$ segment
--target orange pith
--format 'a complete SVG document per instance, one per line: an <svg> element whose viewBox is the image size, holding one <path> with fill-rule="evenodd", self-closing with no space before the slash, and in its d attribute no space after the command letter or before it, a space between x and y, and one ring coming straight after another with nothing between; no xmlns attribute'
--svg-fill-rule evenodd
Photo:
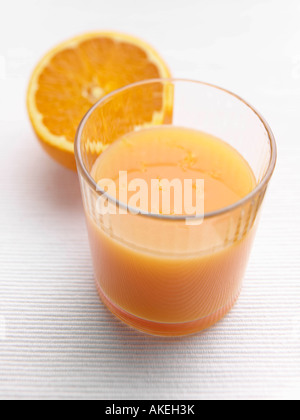
<svg viewBox="0 0 300 420"><path fill-rule="evenodd" d="M69 168L75 169L74 146L75 133L82 118L92 105L108 93L123 86L145 79L162 78L170 77L170 73L166 65L154 49L144 42L131 36L112 32L102 32L82 35L63 43L46 54L34 71L29 86L27 98L28 111L33 127L45 150L57 161Z"/></svg>

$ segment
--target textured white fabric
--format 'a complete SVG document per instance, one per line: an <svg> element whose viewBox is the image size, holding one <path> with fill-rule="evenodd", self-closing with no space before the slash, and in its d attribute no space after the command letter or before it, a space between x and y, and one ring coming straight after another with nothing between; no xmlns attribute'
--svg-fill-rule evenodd
<svg viewBox="0 0 300 420"><path fill-rule="evenodd" d="M127 399L134 398L209 399L300 398L300 226L299 222L300 148L299 114L300 106L300 64L299 41L300 2L295 0L285 1L268 0L214 1L195 0L109 1L46 0L42 2L20 1L5 2L0 15L0 183L0 398L72 398ZM143 335L128 328L115 319L99 301L93 281L93 275L77 176L52 162L38 145L27 118L24 102L26 86L31 69L43 52L60 40L84 31L104 28L129 32L145 38L157 48L169 63L174 76L200 79L221 85L244 96L263 113L273 129L278 143L278 164L264 204L262 217L240 299L230 314L214 327L202 334L180 339L164 339Z"/></svg>

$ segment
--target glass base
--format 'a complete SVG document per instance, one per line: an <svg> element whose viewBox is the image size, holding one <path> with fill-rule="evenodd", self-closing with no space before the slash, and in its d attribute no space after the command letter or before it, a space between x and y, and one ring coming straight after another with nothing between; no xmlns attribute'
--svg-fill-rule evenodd
<svg viewBox="0 0 300 420"><path fill-rule="evenodd" d="M146 320L133 315L122 309L110 301L100 288L98 284L96 284L99 295L101 299L108 309L118 318L126 324L138 330L148 334L159 336L169 336L173 337L193 334L204 330L212 326L220 320L231 310L238 298L240 293L239 293L227 304L214 313L195 321L179 323L162 323Z"/></svg>

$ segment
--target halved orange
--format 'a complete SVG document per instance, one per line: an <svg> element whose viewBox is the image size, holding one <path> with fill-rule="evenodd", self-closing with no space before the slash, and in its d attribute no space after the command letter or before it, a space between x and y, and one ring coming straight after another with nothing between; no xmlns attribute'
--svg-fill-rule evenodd
<svg viewBox="0 0 300 420"><path fill-rule="evenodd" d="M76 169L74 154L74 140L77 128L82 118L92 105L105 95L116 89L135 82L147 79L170 77L170 72L164 61L154 49L143 41L132 36L113 32L99 32L80 35L57 46L44 56L34 70L30 81L27 96L28 113L34 129L45 150L58 162L71 169Z"/></svg>

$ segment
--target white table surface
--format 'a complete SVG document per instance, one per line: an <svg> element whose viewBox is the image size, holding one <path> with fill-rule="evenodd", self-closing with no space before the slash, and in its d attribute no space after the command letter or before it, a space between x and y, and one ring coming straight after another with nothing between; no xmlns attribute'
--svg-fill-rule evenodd
<svg viewBox="0 0 300 420"><path fill-rule="evenodd" d="M300 399L300 197L300 25L300 1L216 0L104 0L72 0L12 1L2 3L0 18L0 183L0 398L190 399ZM156 47L169 63L174 76L198 79L217 84L238 93L259 109L271 125L278 143L278 162L264 206L263 213L240 299L230 314L215 326L202 334L180 339L164 339L147 336L130 329L115 319L99 301L93 281L93 274L77 178L76 174L61 168L44 153L36 140L27 117L25 105L25 92L31 70L42 54L58 42L81 32L101 29L113 29L134 34L143 38Z"/></svg>

